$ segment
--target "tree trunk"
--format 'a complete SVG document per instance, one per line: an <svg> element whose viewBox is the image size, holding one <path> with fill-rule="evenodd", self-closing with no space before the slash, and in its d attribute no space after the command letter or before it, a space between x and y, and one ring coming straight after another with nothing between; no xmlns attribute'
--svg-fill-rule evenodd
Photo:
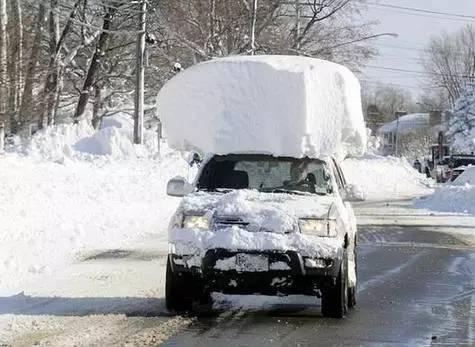
<svg viewBox="0 0 475 347"><path fill-rule="evenodd" d="M6 34L7 26L7 17L6 0L0 0L0 117L0 121L5 120L6 114L6 101L8 97L7 70L7 32Z"/></svg>
<svg viewBox="0 0 475 347"><path fill-rule="evenodd" d="M97 42L95 51L93 55L81 90L74 117L74 122L77 123L84 115L91 91L92 91L95 80L96 73L99 67L99 59L104 56L113 18L117 8L110 6L112 7L107 7L103 19L102 31Z"/></svg>
<svg viewBox="0 0 475 347"><path fill-rule="evenodd" d="M10 40L10 44L9 85L9 91L8 112L10 116L11 132L16 133L18 129L19 122L18 115L18 109L20 102L21 95L22 67L22 55L23 33L21 11L19 0L10 0L10 6L12 15L9 24Z"/></svg>
<svg viewBox="0 0 475 347"><path fill-rule="evenodd" d="M33 90L34 88L37 70L37 66L40 58L40 49L47 17L46 16L46 11L43 2L39 2L39 8L35 25L35 33L26 71L25 80L22 97L19 117L21 124L29 126L32 119L33 111Z"/></svg>
<svg viewBox="0 0 475 347"><path fill-rule="evenodd" d="M49 29L49 48L50 60L49 62L47 79L45 84L43 98L44 105L40 116L39 127L40 129L47 125L53 125L55 117L54 113L58 90L58 82L61 72L61 67L57 58L59 41L60 37L59 31L59 27L58 10L59 12L58 0L50 0Z"/></svg>
<svg viewBox="0 0 475 347"><path fill-rule="evenodd" d="M95 130L98 130L100 126L101 122L101 118L100 114L99 114L102 107L102 88L96 85L95 90L95 95L93 111L92 125Z"/></svg>

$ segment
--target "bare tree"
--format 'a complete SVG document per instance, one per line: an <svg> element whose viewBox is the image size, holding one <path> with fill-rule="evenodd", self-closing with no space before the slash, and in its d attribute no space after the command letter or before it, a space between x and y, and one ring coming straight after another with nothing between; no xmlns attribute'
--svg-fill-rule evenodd
<svg viewBox="0 0 475 347"><path fill-rule="evenodd" d="M98 71L100 58L104 56L107 48L108 39L112 28L112 21L117 10L117 6L111 6L105 6L105 12L104 12L102 29L95 47L95 50L91 59L81 91L74 116L75 122L78 122L84 115L91 91L93 89L97 71Z"/></svg>
<svg viewBox="0 0 475 347"><path fill-rule="evenodd" d="M10 0L11 20L8 25L9 37L9 59L8 88L9 92L8 103L8 112L10 116L10 130L13 134L17 132L19 123L18 114L18 109L20 102L21 94L22 72L22 64L23 56L22 52L23 48L23 37L22 14L21 8L19 0Z"/></svg>
<svg viewBox="0 0 475 347"><path fill-rule="evenodd" d="M445 90L452 105L458 97L459 98L463 89L467 82L473 82L475 79L475 28L471 25L467 25L457 32L450 34L446 32L432 38L426 51L424 59L424 66L429 76L428 82L433 87Z"/></svg>

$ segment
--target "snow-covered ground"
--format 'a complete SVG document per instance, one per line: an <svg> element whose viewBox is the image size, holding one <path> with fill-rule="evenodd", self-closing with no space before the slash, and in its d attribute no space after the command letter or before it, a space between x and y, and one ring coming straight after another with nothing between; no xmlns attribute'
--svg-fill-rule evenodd
<svg viewBox="0 0 475 347"><path fill-rule="evenodd" d="M368 155L361 158L351 158L343 161L342 166L346 179L350 183L358 186L365 192L367 200L387 200L405 198L430 194L433 181L416 171L405 158L385 157L374 155Z"/></svg>
<svg viewBox="0 0 475 347"><path fill-rule="evenodd" d="M169 218L179 201L164 194L167 180L178 174L187 175L188 165L178 153L169 151L164 144L161 158L154 159L131 157L133 146L128 137L117 128L106 128L95 134L81 126L61 126L36 136L30 143L18 149L19 153L8 153L0 157L0 274L0 295L14 294L28 288L28 283L36 280L43 274L51 273L68 266L80 253L89 249L114 248L151 234L159 235L160 247L167 248L166 229ZM106 156L93 156L77 149L79 143L88 143L87 150L101 152L105 147L113 150ZM146 148L138 148L142 153L154 154ZM94 143L94 139L103 139L101 144ZM108 138L103 135L111 133L115 135Z"/></svg>

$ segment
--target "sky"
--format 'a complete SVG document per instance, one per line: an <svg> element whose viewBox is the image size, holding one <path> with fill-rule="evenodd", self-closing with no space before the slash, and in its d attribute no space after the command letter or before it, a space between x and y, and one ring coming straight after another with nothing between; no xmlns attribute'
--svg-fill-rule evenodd
<svg viewBox="0 0 475 347"><path fill-rule="evenodd" d="M397 33L398 37L381 37L373 41L381 54L371 61L359 77L369 85L374 86L380 82L397 86L410 90L414 95L418 95L421 91L426 75L422 74L385 70L387 68L392 68L416 71L425 71L420 63L423 52L432 35L437 35L444 31L453 32L470 23L475 24L475 19L468 19L383 7L374 4L386 4L404 7L409 7L439 12L445 12L467 16L475 16L475 0L368 0L368 11L365 17L369 20L377 20L381 23L374 28L374 34L385 33Z"/></svg>

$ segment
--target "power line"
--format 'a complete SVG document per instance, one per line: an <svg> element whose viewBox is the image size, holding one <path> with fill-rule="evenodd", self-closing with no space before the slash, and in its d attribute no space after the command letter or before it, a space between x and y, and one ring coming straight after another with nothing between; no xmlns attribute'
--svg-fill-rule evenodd
<svg viewBox="0 0 475 347"><path fill-rule="evenodd" d="M465 19L449 17L437 15L431 15L418 13L406 12L402 11L404 10L399 10L384 8L373 8L373 9L378 11L394 13L409 16L413 16L427 18L454 22L461 23L471 23L475 22L475 20L469 19Z"/></svg>
<svg viewBox="0 0 475 347"><path fill-rule="evenodd" d="M446 12L436 11L425 9L410 7L401 6L393 5L382 3L378 3L368 2L368 4L375 6L403 10L421 13L433 14L446 16L455 17L466 19L475 20L475 16L461 14L453 13Z"/></svg>
<svg viewBox="0 0 475 347"><path fill-rule="evenodd" d="M388 67L370 65L366 65L366 68L376 69L383 70L399 72L408 73L409 73L432 76L437 76L446 77L446 76L462 78L474 78L475 76L466 75L454 74L450 74L432 73L421 71L405 69Z"/></svg>

